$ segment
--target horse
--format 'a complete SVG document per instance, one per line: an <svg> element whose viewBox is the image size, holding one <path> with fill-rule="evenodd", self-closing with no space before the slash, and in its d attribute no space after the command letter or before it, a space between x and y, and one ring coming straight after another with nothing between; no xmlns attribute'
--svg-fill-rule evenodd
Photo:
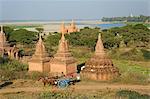
<svg viewBox="0 0 150 99"><path fill-rule="evenodd" d="M40 79L43 83L45 87L46 84L52 85L56 85L57 84L57 80L53 77L41 77L37 80L40 81Z"/></svg>

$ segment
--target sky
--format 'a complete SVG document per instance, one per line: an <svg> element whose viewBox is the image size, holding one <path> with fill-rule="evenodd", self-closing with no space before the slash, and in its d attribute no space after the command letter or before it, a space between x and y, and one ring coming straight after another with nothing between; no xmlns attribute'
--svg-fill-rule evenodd
<svg viewBox="0 0 150 99"><path fill-rule="evenodd" d="M150 17L150 0L0 0L0 20L57 20L76 19L100 19L103 17L107 17L124 16L128 16L132 13L134 16L143 15L149 15Z"/></svg>

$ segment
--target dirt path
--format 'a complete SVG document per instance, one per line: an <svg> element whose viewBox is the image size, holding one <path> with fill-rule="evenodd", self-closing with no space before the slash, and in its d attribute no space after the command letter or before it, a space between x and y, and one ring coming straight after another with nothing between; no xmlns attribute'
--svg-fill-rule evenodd
<svg viewBox="0 0 150 99"><path fill-rule="evenodd" d="M139 92L143 92L141 93L145 92L149 94L150 96L150 86L148 85L118 85L110 84L112 85L108 84L97 84L93 85L74 85L70 87L70 89L73 88L75 90L96 90L107 89L111 89L115 90L122 89L134 90ZM0 89L0 94L8 93L12 93L27 92L37 92L48 91L49 89L49 91L53 88L49 87L22 87L20 88L6 88ZM54 88L56 89L54 90L60 90L58 89Z"/></svg>

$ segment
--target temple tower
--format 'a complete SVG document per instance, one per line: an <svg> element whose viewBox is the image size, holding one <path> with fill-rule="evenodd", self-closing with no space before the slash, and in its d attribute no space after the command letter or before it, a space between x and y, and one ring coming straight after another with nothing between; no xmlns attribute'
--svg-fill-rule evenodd
<svg viewBox="0 0 150 99"><path fill-rule="evenodd" d="M11 59L19 59L18 54L18 48L16 46L10 47L10 46L7 41L5 35L4 30L3 32L3 27L1 24L0 38L0 53L2 57L9 57Z"/></svg>
<svg viewBox="0 0 150 99"><path fill-rule="evenodd" d="M5 33L3 31L3 26L1 25L0 40L0 49L4 49L5 46L6 48L6 40Z"/></svg>
<svg viewBox="0 0 150 99"><path fill-rule="evenodd" d="M42 40L41 36L40 34L39 39L36 45L36 49L34 54L28 63L29 65L29 71L33 71L44 72L49 72L50 71L49 58L47 57L47 53L46 53L44 44Z"/></svg>
<svg viewBox="0 0 150 99"><path fill-rule="evenodd" d="M99 34L97 43L95 48L95 52L93 56L85 63L85 67L81 73L84 78L86 78L94 80L101 80L103 81L112 79L119 76L119 72L118 68L114 66L112 60L109 58L107 56L104 50L104 47L101 39L101 35Z"/></svg>
<svg viewBox="0 0 150 99"><path fill-rule="evenodd" d="M70 25L69 27L68 25L68 33L77 32L78 30L76 26L74 21L72 20L71 24Z"/></svg>
<svg viewBox="0 0 150 99"><path fill-rule="evenodd" d="M60 30L61 33L66 34L67 32L67 28L66 30L64 22L62 22Z"/></svg>
<svg viewBox="0 0 150 99"><path fill-rule="evenodd" d="M55 57L51 59L50 64L50 73L59 74L63 73L63 74L67 75L68 74L76 74L77 70L76 61L73 57L69 51L68 43L66 39L65 41L64 33L62 33L61 40L60 39L59 44L57 52L54 56Z"/></svg>

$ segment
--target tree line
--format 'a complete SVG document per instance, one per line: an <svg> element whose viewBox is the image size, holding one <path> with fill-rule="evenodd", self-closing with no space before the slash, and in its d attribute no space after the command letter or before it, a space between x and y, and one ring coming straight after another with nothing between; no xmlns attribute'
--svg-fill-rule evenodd
<svg viewBox="0 0 150 99"><path fill-rule="evenodd" d="M147 27L142 24L138 24L134 25L127 25L123 27L116 27L109 29L100 30L99 28L91 28L85 27L85 28L80 30L80 32L76 32L69 34L67 34L65 35L69 42L71 46L86 46L92 49L95 47L98 35L100 32L102 35L102 39L104 46L106 49L110 49L122 47L148 47L150 42L150 31ZM49 46L57 46L60 38L60 33L53 35L49 35L45 41Z"/></svg>
<svg viewBox="0 0 150 99"><path fill-rule="evenodd" d="M66 34L65 36L71 46L86 46L91 49L94 50L94 46L95 47L98 35L100 33L102 34L102 38L104 46L106 49L110 49L122 47L149 47L150 41L150 31L147 27L142 24L138 24L134 25L128 25L121 27L116 27L108 29L100 30L100 28L92 28L86 27L80 30L80 32L75 32L70 34ZM33 48L38 39L38 32L34 32L23 29L14 30L13 28L6 26L4 27L4 31L6 34L7 39L10 44L14 45L15 44L22 45L26 46L25 45L30 48L32 46ZM58 43L60 39L61 35L60 33L56 33L52 34L50 33L44 40L47 50L51 51L52 49L52 47L58 46Z"/></svg>
<svg viewBox="0 0 150 99"><path fill-rule="evenodd" d="M111 22L114 21L120 21L133 22L150 22L150 16L149 16L139 15L141 16L136 16L130 17L132 16L122 17L113 17L107 18L109 17L104 17L103 16L102 21L106 22L107 21Z"/></svg>

